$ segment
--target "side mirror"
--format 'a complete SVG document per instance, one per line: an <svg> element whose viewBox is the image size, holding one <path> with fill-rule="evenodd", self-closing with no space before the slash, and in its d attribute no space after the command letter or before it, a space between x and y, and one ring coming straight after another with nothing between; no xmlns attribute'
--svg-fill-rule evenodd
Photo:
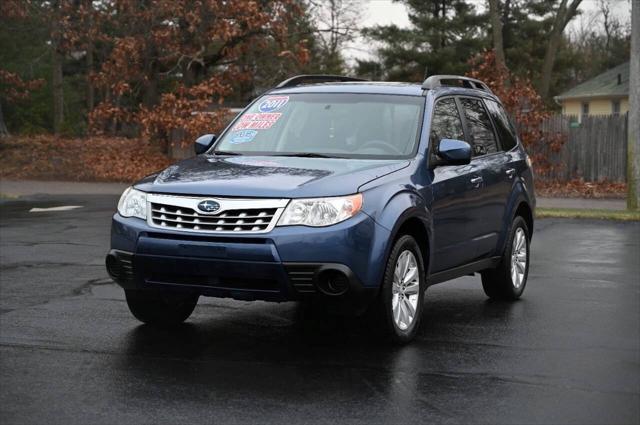
<svg viewBox="0 0 640 425"><path fill-rule="evenodd" d="M436 153L442 161L442 165L465 165L470 163L472 156L472 148L467 142L453 139L442 139L438 144L438 148Z"/></svg>
<svg viewBox="0 0 640 425"><path fill-rule="evenodd" d="M194 150L197 155L204 153L212 146L215 141L217 137L215 134L207 134L197 138L194 144Z"/></svg>

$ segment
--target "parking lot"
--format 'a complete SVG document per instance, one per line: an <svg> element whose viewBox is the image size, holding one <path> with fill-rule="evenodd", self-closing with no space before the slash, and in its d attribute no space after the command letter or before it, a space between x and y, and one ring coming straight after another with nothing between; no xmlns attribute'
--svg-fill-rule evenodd
<svg viewBox="0 0 640 425"><path fill-rule="evenodd" d="M345 422L366 423L636 423L640 422L640 223L547 219L536 222L529 282L523 298L514 304L487 301L477 277L468 277L432 287L427 292L423 326L416 342L400 348L377 343L364 321L345 318L308 319L296 303L275 304L202 298L191 319L177 330L160 330L139 324L128 312L122 291L107 277L103 259L108 247L110 218L118 198L112 195L74 196L59 195L0 201L0 417L3 423L210 423L214 422L309 423ZM69 211L28 212L33 207L82 206Z"/></svg>

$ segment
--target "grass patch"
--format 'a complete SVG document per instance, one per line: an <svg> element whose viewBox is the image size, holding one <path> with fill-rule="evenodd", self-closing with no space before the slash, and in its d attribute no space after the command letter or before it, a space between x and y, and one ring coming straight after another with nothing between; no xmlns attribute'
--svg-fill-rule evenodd
<svg viewBox="0 0 640 425"><path fill-rule="evenodd" d="M614 210L590 209L579 209L557 208L536 208L536 218L570 218L593 219L615 220L622 221L640 221L640 211Z"/></svg>

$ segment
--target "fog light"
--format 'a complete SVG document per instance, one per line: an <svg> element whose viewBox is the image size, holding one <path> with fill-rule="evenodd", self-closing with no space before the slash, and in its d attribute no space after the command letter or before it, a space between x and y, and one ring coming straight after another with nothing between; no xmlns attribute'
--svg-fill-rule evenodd
<svg viewBox="0 0 640 425"><path fill-rule="evenodd" d="M335 296L345 294L349 288L349 279L344 273L338 270L329 269L320 272L317 278L317 286L319 290L327 295Z"/></svg>
<svg viewBox="0 0 640 425"><path fill-rule="evenodd" d="M115 255L109 253L106 258L106 268L109 275L116 282L120 277L121 273L120 266L119 262Z"/></svg>

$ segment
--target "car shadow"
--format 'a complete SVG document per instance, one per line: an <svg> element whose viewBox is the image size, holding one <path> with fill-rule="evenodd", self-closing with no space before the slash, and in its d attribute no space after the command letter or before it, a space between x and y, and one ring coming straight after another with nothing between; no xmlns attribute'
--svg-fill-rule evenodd
<svg viewBox="0 0 640 425"><path fill-rule="evenodd" d="M350 365L356 365L360 362L373 366L389 364L403 352L414 350L428 351L430 346L449 344L453 346L466 340L476 341L483 340L488 332L515 332L508 325L525 316L526 301L510 302L498 302L481 298L476 294L466 294L461 290L458 297L442 297L426 301L420 333L411 344L403 346L394 345L381 339L374 320L369 316L355 318L310 312L300 305L286 307L242 308L218 311L214 317L187 323L171 328L159 328L147 325L138 325L124 336L126 359L144 358L167 359L208 362L234 362L305 365L314 363Z"/></svg>
<svg viewBox="0 0 640 425"><path fill-rule="evenodd" d="M306 411L339 409L342 414L360 415L362 403L379 402L378 421L394 422L426 415L434 421L446 422L455 417L455 409L444 408L427 396L438 389L453 395L466 391L470 385L483 385L455 372L463 363L476 365L486 360L488 328L511 334L518 331L508 325L523 312L517 313L526 303L504 303L487 301L476 295L465 294L457 297L441 297L427 302L420 334L410 345L398 346L381 342L369 320L325 315L308 315L298 307L265 306L235 309L210 309L218 312L215 317L195 320L170 329L161 329L146 325L137 326L124 336L125 356L119 356L120 368L126 370L129 386L122 384L121 377L114 378L115 395L124 399L169 397L172 403L188 403L236 414L245 422L264 421L263 417L246 407L253 403L275 409L280 406Z"/></svg>

